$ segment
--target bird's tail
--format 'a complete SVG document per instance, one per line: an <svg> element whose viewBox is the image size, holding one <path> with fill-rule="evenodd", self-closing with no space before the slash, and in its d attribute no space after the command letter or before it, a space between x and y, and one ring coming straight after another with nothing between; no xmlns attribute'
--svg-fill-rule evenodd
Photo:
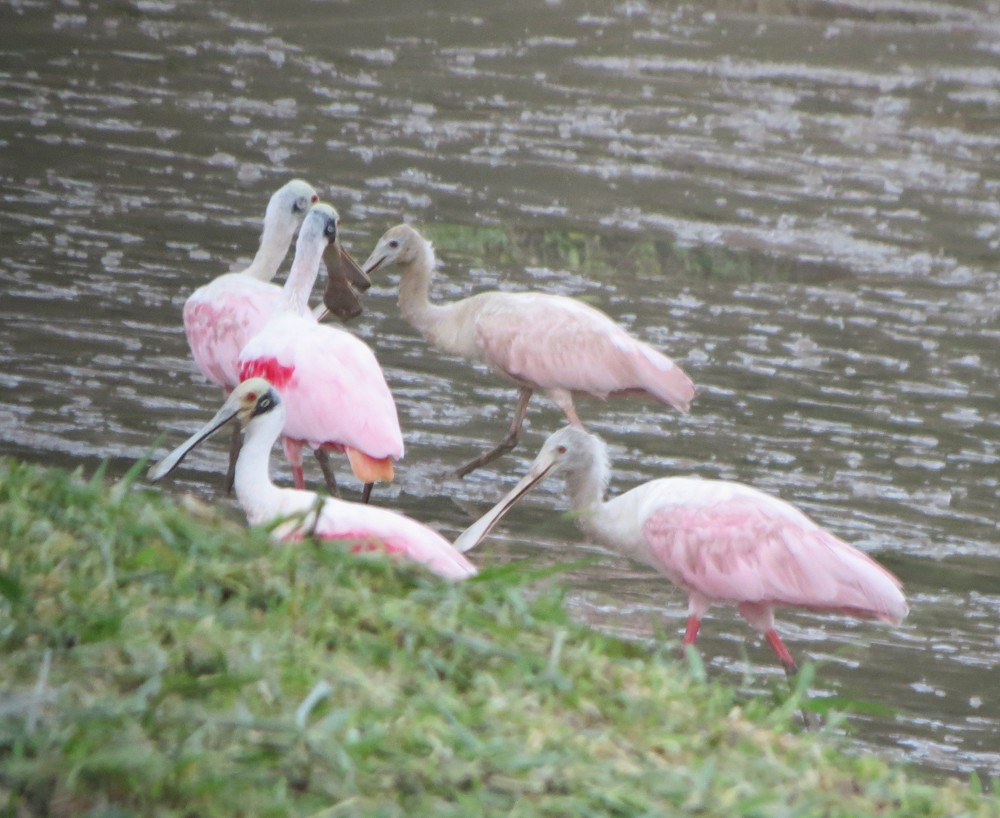
<svg viewBox="0 0 1000 818"><path fill-rule="evenodd" d="M643 361L643 386L647 392L659 400L668 404L685 413L689 411L690 405L696 395L696 389L690 377L674 362L654 349L644 344L640 344Z"/></svg>
<svg viewBox="0 0 1000 818"><path fill-rule="evenodd" d="M394 478L394 466L392 457L378 458L373 458L358 450L350 447L344 447L354 474L364 484L379 482L391 482Z"/></svg>

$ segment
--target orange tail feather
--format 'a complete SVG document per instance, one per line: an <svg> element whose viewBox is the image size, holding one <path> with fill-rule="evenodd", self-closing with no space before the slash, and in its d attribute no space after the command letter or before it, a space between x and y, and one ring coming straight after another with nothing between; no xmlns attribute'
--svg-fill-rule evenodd
<svg viewBox="0 0 1000 818"><path fill-rule="evenodd" d="M373 458L353 448L345 447L354 475L363 483L372 483L381 481L388 482L394 479L394 467L392 457L387 457L379 459Z"/></svg>

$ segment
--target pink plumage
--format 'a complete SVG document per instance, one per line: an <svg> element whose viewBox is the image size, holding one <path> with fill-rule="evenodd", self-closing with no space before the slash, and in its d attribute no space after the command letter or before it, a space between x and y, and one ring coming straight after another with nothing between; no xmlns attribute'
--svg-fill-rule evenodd
<svg viewBox="0 0 1000 818"><path fill-rule="evenodd" d="M431 529L405 516L389 510L328 498L325 502L313 535L325 539L355 541L354 551L384 550L421 564L439 576L450 579L464 579L476 574L476 568L443 537Z"/></svg>
<svg viewBox="0 0 1000 818"><path fill-rule="evenodd" d="M318 495L310 491L275 486L269 475L269 460L274 444L285 426L287 402L273 385L261 378L253 377L239 384L213 418L149 470L149 478L155 482L173 471L190 451L227 423L237 419L244 428L246 439L236 464L235 481L236 495L251 525L268 526L274 539L293 541L312 535L321 539L353 542L355 551L383 550L424 565L435 574L450 579L463 579L476 575L476 568L442 536L419 522L396 512Z"/></svg>
<svg viewBox="0 0 1000 818"><path fill-rule="evenodd" d="M694 645L702 617L713 604L733 604L750 624L762 633L788 671L794 672L796 664L774 628L773 608L798 607L899 624L909 611L898 579L865 554L826 531L789 503L737 482L675 477L649 481L605 502L604 496L609 476L606 447L600 439L577 427L567 427L550 436L524 478L495 506L460 536L454 545L464 552L476 545L521 496L551 472L562 469L578 523L593 539L657 570L688 593L688 621L683 644Z"/></svg>
<svg viewBox="0 0 1000 818"><path fill-rule="evenodd" d="M208 380L228 393L239 383L239 353L248 341L262 329L282 298L280 288L239 273L232 273L218 278L195 291L186 301L183 311L184 328L192 355L200 371Z"/></svg>
<svg viewBox="0 0 1000 818"><path fill-rule="evenodd" d="M238 358L241 349L265 324L281 301L281 289L270 283L286 254L290 244L310 205L318 200L317 192L303 180L293 180L274 192L267 207L259 248L250 266L243 271L224 274L194 291L185 303L183 310L184 329L194 360L203 375L227 394L239 383Z"/></svg>
<svg viewBox="0 0 1000 818"><path fill-rule="evenodd" d="M686 478L666 478L648 483L633 490L648 495L642 503L653 508L641 523L651 563L681 587L698 596L696 608L716 603L748 603L769 608L790 606L898 623L908 614L899 580L863 553L826 531L790 504L747 486L731 482Z"/></svg>
<svg viewBox="0 0 1000 818"><path fill-rule="evenodd" d="M393 478L393 462L403 456L403 442L394 400L376 358L365 343L348 332L318 323L307 307L308 296L315 281L319 260L328 243L336 240L337 213L332 207L319 203L311 209L300 231L295 258L278 307L262 329L241 350L238 363L240 380L264 376L284 394L286 405L284 443L296 486L303 487L302 448L347 451L355 475L366 484Z"/></svg>
<svg viewBox="0 0 1000 818"><path fill-rule="evenodd" d="M240 357L240 378L265 377L286 397L286 417L284 435L291 445L341 450L354 449L375 460L400 459L405 451L394 400L375 355L365 343L348 332L318 323L310 316L285 313L276 317L243 348Z"/></svg>
<svg viewBox="0 0 1000 818"><path fill-rule="evenodd" d="M482 302L475 319L475 335L481 359L496 371L519 383L548 392L555 390L604 398L616 394L644 394L686 412L695 396L694 385L688 376L671 359L630 335L603 312L570 298L550 294L491 292L469 299Z"/></svg>
<svg viewBox="0 0 1000 818"><path fill-rule="evenodd" d="M691 379L671 359L628 334L607 315L575 299L544 293L485 292L447 304L433 304L428 295L436 261L432 246L412 227L403 223L387 230L363 265L366 274L388 265L398 265L401 269L398 303L403 317L438 349L467 359L481 361L494 372L520 388L518 404L507 435L500 444L461 467L456 474L461 477L493 461L515 447L533 391L542 390L563 411L571 424L583 428L574 405L574 396L643 395L686 412L696 393Z"/></svg>

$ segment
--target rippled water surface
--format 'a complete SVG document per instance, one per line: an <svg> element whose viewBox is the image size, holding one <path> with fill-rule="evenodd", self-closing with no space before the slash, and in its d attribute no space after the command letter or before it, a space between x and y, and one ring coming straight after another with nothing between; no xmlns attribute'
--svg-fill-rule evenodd
<svg viewBox="0 0 1000 818"><path fill-rule="evenodd" d="M793 654L820 662L815 693L885 704L898 714L851 717L852 734L863 745L934 771L1000 773L1000 533L998 529L1000 325L1000 14L993 2L720 2L712 5L632 2L253 2L13 0L0 4L0 386L0 452L88 471L106 457L120 474L166 429L175 443L216 408L218 397L190 362L180 323L180 306L193 288L250 258L269 193L293 175L308 178L342 212L344 243L363 258L386 227L406 218L435 238L443 266L434 293L451 299L489 288L534 288L582 297L679 360L702 390L689 417L639 401L581 402L581 417L610 442L616 466L613 492L674 471L745 480L794 502L835 532L873 554L904 580L913 612L898 629L806 613L782 612L779 625ZM353 329L376 348L396 396L408 449L396 483L375 496L454 535L512 484L562 417L539 397L522 447L490 468L459 482L449 472L504 433L515 394L480 371L431 351L397 315L393 274L380 274ZM568 576L580 617L635 638L674 640L684 623L685 597L662 579L588 545L599 561ZM561 561L585 553L555 484L510 516L477 558L486 563L516 558ZM700 644L710 672L760 692L777 679L770 651L735 614L721 609L706 620ZM226 440L195 453L166 491L192 490L216 503Z"/></svg>

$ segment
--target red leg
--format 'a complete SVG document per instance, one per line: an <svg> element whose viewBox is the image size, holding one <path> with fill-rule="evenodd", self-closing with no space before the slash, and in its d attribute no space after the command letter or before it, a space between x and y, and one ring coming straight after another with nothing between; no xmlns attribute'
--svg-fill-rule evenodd
<svg viewBox="0 0 1000 818"><path fill-rule="evenodd" d="M298 441L294 441L287 438L283 438L283 443L286 455L290 465L294 484L297 489L305 489L303 469L302 450L302 443Z"/></svg>
<svg viewBox="0 0 1000 818"><path fill-rule="evenodd" d="M694 645L696 641L700 626L700 619L693 614L689 616L685 633L682 642L683 646Z"/></svg>
<svg viewBox="0 0 1000 818"><path fill-rule="evenodd" d="M765 633L765 638L785 668L786 674L790 676L797 673L797 665L776 631L772 628Z"/></svg>

